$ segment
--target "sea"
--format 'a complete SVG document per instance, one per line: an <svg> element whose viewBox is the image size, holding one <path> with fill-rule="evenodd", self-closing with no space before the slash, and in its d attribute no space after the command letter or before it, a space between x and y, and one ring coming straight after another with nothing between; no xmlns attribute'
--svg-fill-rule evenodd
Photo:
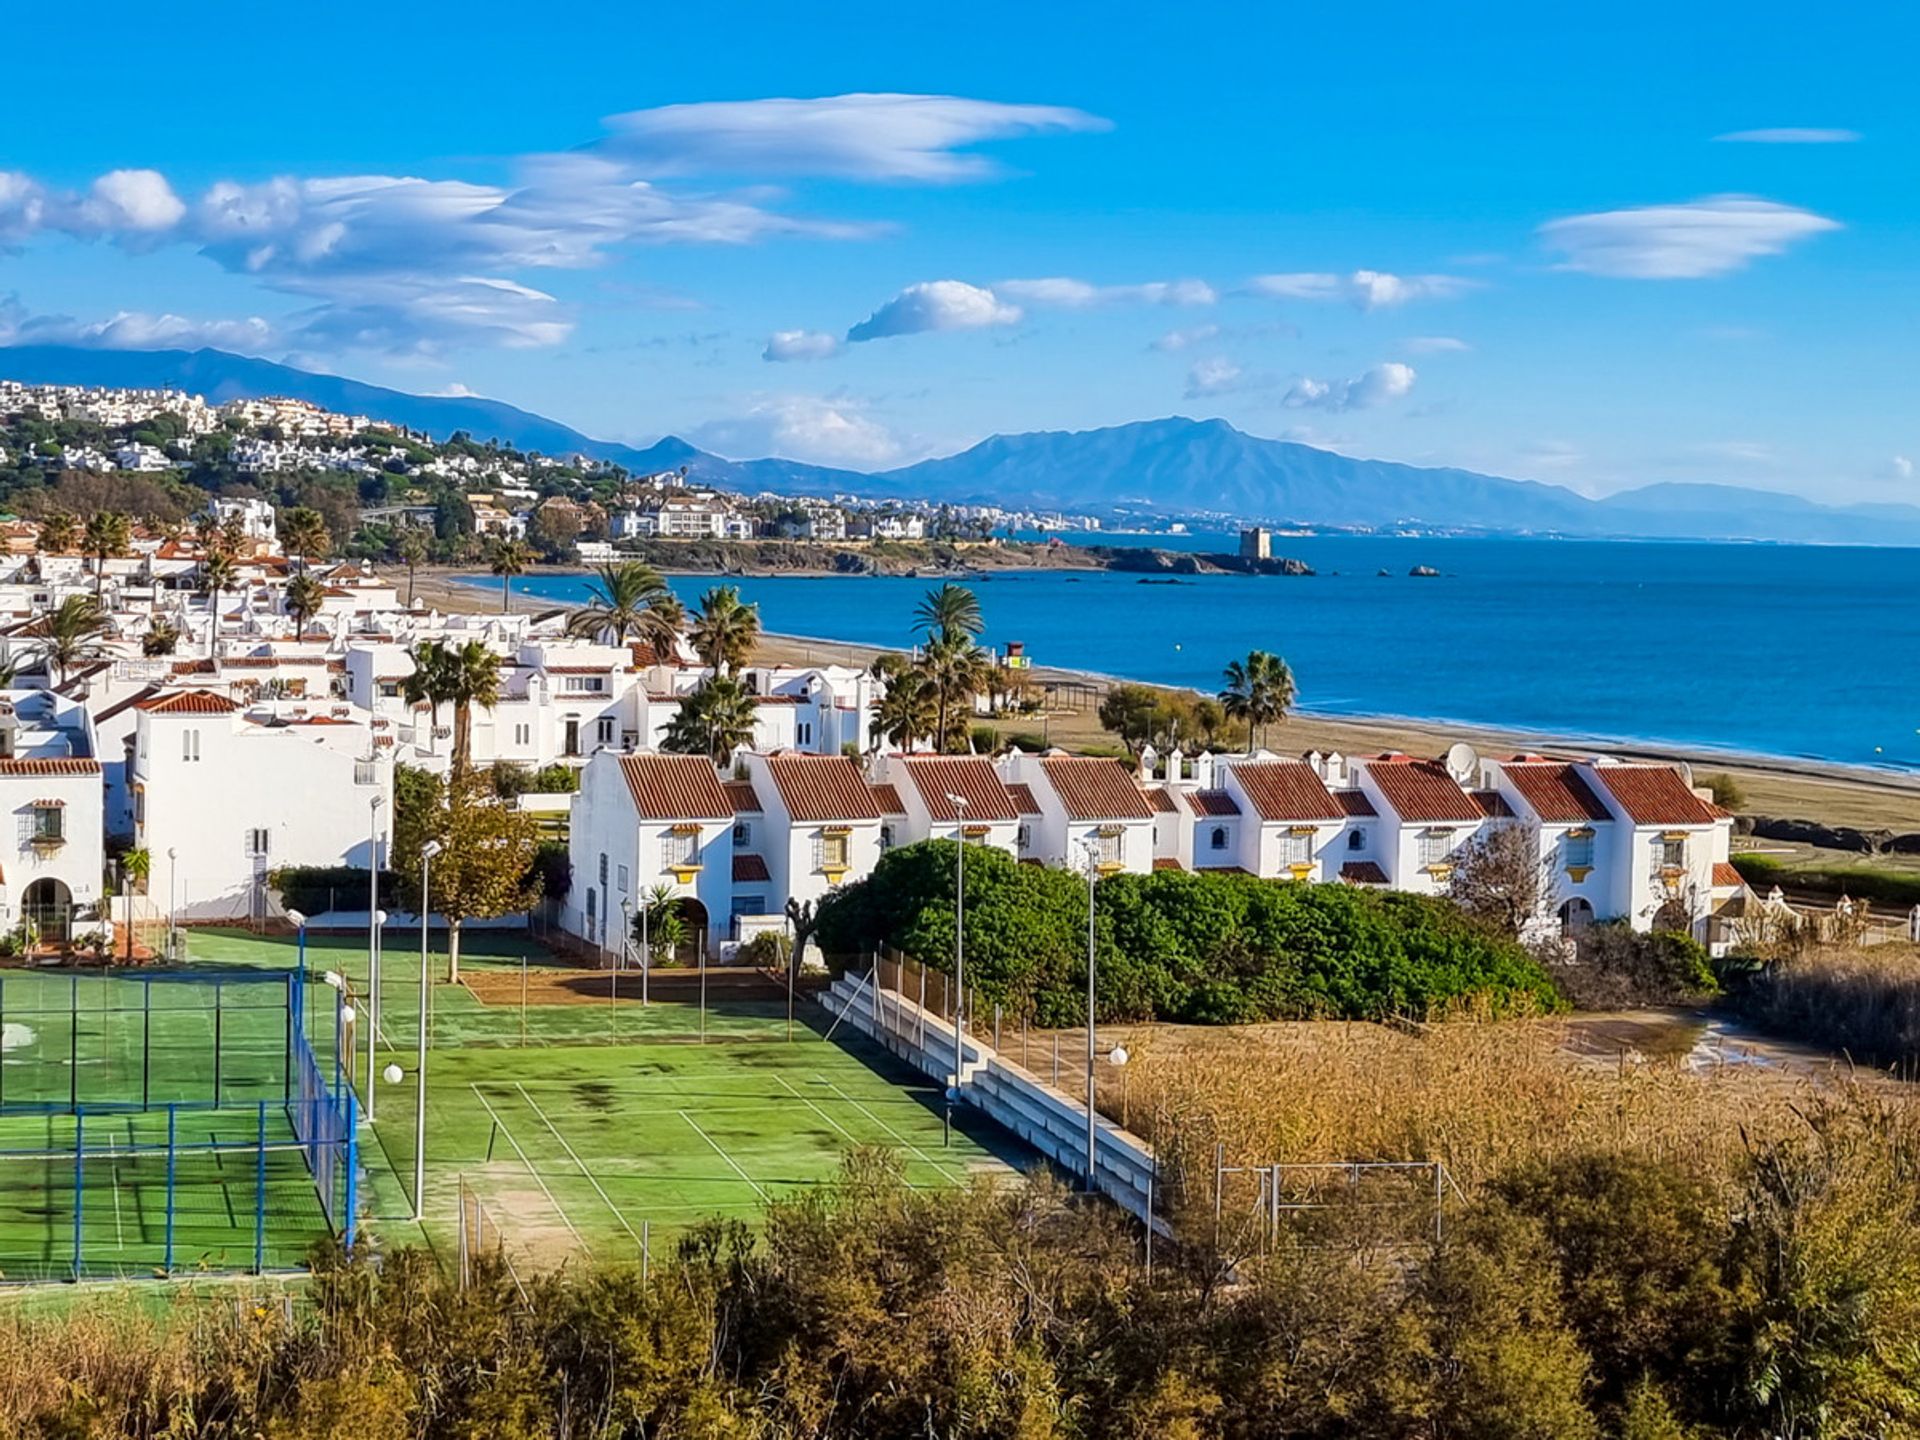
<svg viewBox="0 0 1920 1440"><path fill-rule="evenodd" d="M1397 717L1592 740L1920 772L1920 549L1565 540L1317 536L1275 538L1272 553L1301 559L1317 573L1298 577L1194 576L1174 582L1112 572L993 572L966 581L979 595L990 648L1020 642L1033 663L1215 691L1227 662L1259 648L1283 655L1296 677L1299 710L1333 716ZM915 639L912 610L938 578L674 576L671 585L690 606L713 584L735 584L771 632L904 648ZM1072 538L1200 551L1233 551L1233 535L1104 535ZM585 598L589 577L534 574L516 582L518 592L561 601Z"/></svg>

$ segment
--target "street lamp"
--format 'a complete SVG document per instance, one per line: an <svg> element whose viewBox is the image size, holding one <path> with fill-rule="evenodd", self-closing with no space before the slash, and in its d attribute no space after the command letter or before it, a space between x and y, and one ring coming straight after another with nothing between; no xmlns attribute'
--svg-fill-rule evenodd
<svg viewBox="0 0 1920 1440"><path fill-rule="evenodd" d="M426 1142L426 1080L428 1040L429 967L428 936L430 861L444 851L438 840L428 840L421 850L421 880L420 903L421 959L419 993L416 1089L415 1223L424 1221L425 1146Z"/></svg>
<svg viewBox="0 0 1920 1440"><path fill-rule="evenodd" d="M366 1102L362 1115L363 1122L371 1126L375 1118L375 1076L380 1000L380 969L381 929L386 917L379 907L380 812L385 803L385 796L377 792L370 797L369 896L369 932L368 943L369 965L369 1032L368 1036Z"/></svg>
<svg viewBox="0 0 1920 1440"><path fill-rule="evenodd" d="M963 1076L962 1014L964 1006L964 863L966 797L950 793L946 797L956 810L956 843L955 899L956 917L954 981L955 988L954 1023L954 1075L952 1093L957 1097Z"/></svg>
<svg viewBox="0 0 1920 1440"><path fill-rule="evenodd" d="M1088 894L1087 967L1087 1034L1086 1051L1087 1067L1086 1090L1087 1126L1086 1143L1087 1186L1090 1194L1097 1190L1097 1127L1095 1062L1096 1058L1095 996L1096 967L1095 890L1100 852L1098 842L1089 836L1079 841L1087 858Z"/></svg>
<svg viewBox="0 0 1920 1440"><path fill-rule="evenodd" d="M167 945L169 962L173 959L177 944L177 848L169 847L167 853L169 864L169 923Z"/></svg>

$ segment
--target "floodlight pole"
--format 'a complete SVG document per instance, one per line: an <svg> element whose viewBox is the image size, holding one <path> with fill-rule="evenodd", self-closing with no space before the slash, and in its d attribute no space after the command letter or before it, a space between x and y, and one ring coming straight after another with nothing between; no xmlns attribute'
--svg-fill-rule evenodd
<svg viewBox="0 0 1920 1440"><path fill-rule="evenodd" d="M169 961L173 958L172 954L177 944L177 848L169 847L167 852L169 863L169 923L167 943Z"/></svg>
<svg viewBox="0 0 1920 1440"><path fill-rule="evenodd" d="M1081 843L1087 858L1088 894L1087 967L1087 1068L1086 1091L1087 1124L1086 1143L1087 1187L1090 1194L1096 1192L1097 1160L1096 1057L1095 1009L1096 961L1095 894L1099 851L1097 843L1091 839L1083 839Z"/></svg>
<svg viewBox="0 0 1920 1440"><path fill-rule="evenodd" d="M429 963L428 934L430 861L443 848L438 841L428 841L421 851L421 891L420 895L421 963L419 993L417 1066L416 1086L415 1223L424 1222L424 1189L426 1165L426 1079L428 1047Z"/></svg>
<svg viewBox="0 0 1920 1440"><path fill-rule="evenodd" d="M369 976L366 1102L362 1112L364 1123L374 1124L380 1003L381 924L384 918L379 908L379 813L385 802L385 796L376 792L370 799L369 897Z"/></svg>
<svg viewBox="0 0 1920 1440"><path fill-rule="evenodd" d="M954 980L955 998L953 1021L954 1029L954 1089L957 1095L963 1077L963 1049L962 1014L964 1007L964 850L966 841L965 818L967 801L964 796L950 794L946 797L954 805L956 813L956 842L955 898L956 920Z"/></svg>

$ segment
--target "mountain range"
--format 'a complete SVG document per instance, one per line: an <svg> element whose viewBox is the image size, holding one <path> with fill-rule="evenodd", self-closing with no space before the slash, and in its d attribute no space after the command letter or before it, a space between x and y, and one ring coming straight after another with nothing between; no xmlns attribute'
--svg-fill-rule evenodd
<svg viewBox="0 0 1920 1440"><path fill-rule="evenodd" d="M1552 484L1345 456L1311 446L1252 436L1219 419L1164 418L1081 432L1039 432L993 436L957 454L870 475L771 457L740 462L712 455L672 435L646 448L604 441L504 402L469 396L423 396L219 351L119 351L25 345L0 352L0 376L21 382L186 389L215 402L266 395L293 396L335 411L368 415L442 437L459 430L549 454L584 453L644 473L686 467L692 479L737 491L819 495L848 493L877 498L1099 512L1122 508L1171 516L1226 515L1245 520L1337 527L1427 527L1504 533L1920 545L1920 505L1828 505L1781 493L1727 485L1656 483L1596 500Z"/></svg>

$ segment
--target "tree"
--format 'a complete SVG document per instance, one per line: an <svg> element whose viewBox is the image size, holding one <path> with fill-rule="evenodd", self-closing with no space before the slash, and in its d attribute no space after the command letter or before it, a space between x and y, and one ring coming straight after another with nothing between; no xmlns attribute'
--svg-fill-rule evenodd
<svg viewBox="0 0 1920 1440"><path fill-rule="evenodd" d="M910 752L916 743L932 736L937 722L937 699L926 676L903 655L889 651L876 658L870 672L885 685L873 719L876 748L881 740L889 741Z"/></svg>
<svg viewBox="0 0 1920 1440"><path fill-rule="evenodd" d="M490 570L502 580L502 613L511 609L511 579L525 572L533 557L530 548L522 541L509 538L497 542L493 547L490 560Z"/></svg>
<svg viewBox="0 0 1920 1440"><path fill-rule="evenodd" d="M283 547L288 554L297 558L303 572L313 558L323 558L332 547L332 538L324 519L318 510L304 505L286 510L279 519L278 531Z"/></svg>
<svg viewBox="0 0 1920 1440"><path fill-rule="evenodd" d="M142 655L151 658L170 656L174 654L183 632L169 621L159 620L152 623L142 638Z"/></svg>
<svg viewBox="0 0 1920 1440"><path fill-rule="evenodd" d="M286 611L293 619L295 638L299 639L304 635L307 621L320 611L324 603L325 589L311 574L303 572L292 578L285 589L283 598Z"/></svg>
<svg viewBox="0 0 1920 1440"><path fill-rule="evenodd" d="M757 605L742 603L737 589L729 586L711 588L700 598L698 610L689 634L694 649L702 661L721 675L736 672L752 654L760 633L760 621Z"/></svg>
<svg viewBox="0 0 1920 1440"><path fill-rule="evenodd" d="M527 527L528 538L534 547L550 561L560 561L569 558L582 529L582 522L579 508L564 502L547 501L534 510Z"/></svg>
<svg viewBox="0 0 1920 1440"><path fill-rule="evenodd" d="M1224 671L1225 687L1219 695L1219 702L1226 716L1246 724L1249 730L1249 753L1258 748L1264 740L1265 727L1284 718L1295 701L1295 685L1290 669L1281 657L1255 649L1242 661L1231 662Z"/></svg>
<svg viewBox="0 0 1920 1440"><path fill-rule="evenodd" d="M393 862L409 886L418 886L423 848L432 839L443 847L431 863L426 904L448 921L448 983L458 983L462 927L466 920L492 918L528 909L539 898L540 882L534 867L539 838L537 816L512 808L495 795L486 776L458 770L445 779L414 770L403 785L396 776ZM422 900L415 889L412 899L417 909Z"/></svg>
<svg viewBox="0 0 1920 1440"><path fill-rule="evenodd" d="M1111 686L1101 701L1097 712L1101 725L1118 736L1137 757L1148 745L1157 743L1163 736L1168 717L1162 692L1150 686L1132 683L1122 683Z"/></svg>
<svg viewBox="0 0 1920 1440"><path fill-rule="evenodd" d="M94 559L96 568L96 601L103 594L104 568L107 560L125 553L130 541L130 522L125 514L101 509L87 519L84 534L85 552Z"/></svg>
<svg viewBox="0 0 1920 1440"><path fill-rule="evenodd" d="M402 530L397 543L398 555L406 566L408 579L407 605L410 610L415 603L415 574L417 566L428 557L428 540L420 527L409 525Z"/></svg>
<svg viewBox="0 0 1920 1440"><path fill-rule="evenodd" d="M490 709L498 702L500 658L479 640L470 640L456 649L436 640L416 644L412 653L415 668L404 684L403 696L410 705L429 704L436 718L441 705L450 704L455 712L451 765L454 776L463 776L471 769L471 713L474 705Z"/></svg>
<svg viewBox="0 0 1920 1440"><path fill-rule="evenodd" d="M641 947L643 963L651 964L656 951L664 949L670 964L676 959L678 950L686 941L688 928L681 910L681 905L671 886L663 884L655 886L643 896L640 909L634 914L632 922L632 940Z"/></svg>
<svg viewBox="0 0 1920 1440"><path fill-rule="evenodd" d="M1488 826L1457 853L1448 881L1448 895L1465 915L1508 936L1518 938L1530 924L1552 910L1556 884L1551 854L1542 855L1537 828L1515 821Z"/></svg>
<svg viewBox="0 0 1920 1440"><path fill-rule="evenodd" d="M83 594L70 595L55 609L36 620L28 632L40 642L35 648L58 684L64 684L73 670L104 658L108 653L102 639L107 627L106 616L97 599Z"/></svg>
<svg viewBox="0 0 1920 1440"><path fill-rule="evenodd" d="M936 717L934 735L935 747L944 753L949 747L951 718L963 705L970 712L973 699L985 683L988 663L984 654L962 631L956 631L951 639L942 633L924 646L918 666L934 698Z"/></svg>
<svg viewBox="0 0 1920 1440"><path fill-rule="evenodd" d="M79 528L76 519L70 512L63 510L48 511L40 523L38 547L42 554L60 554L73 550L79 539Z"/></svg>
<svg viewBox="0 0 1920 1440"><path fill-rule="evenodd" d="M968 641L976 639L985 628L978 599L974 592L962 586L950 582L927 593L916 607L913 618L916 625L925 631L929 643L937 640L951 643L963 638Z"/></svg>
<svg viewBox="0 0 1920 1440"><path fill-rule="evenodd" d="M223 592L234 587L237 581L237 565L232 553L227 548L215 548L205 556L200 566L202 583L209 596L210 626L209 653L217 643L220 630L220 597Z"/></svg>
<svg viewBox="0 0 1920 1440"><path fill-rule="evenodd" d="M592 639L611 633L614 644L625 645L631 635L648 642L661 654L670 654L678 639L685 612L657 570L641 561L602 565L589 589L589 601L569 619L569 632Z"/></svg>
<svg viewBox="0 0 1920 1440"><path fill-rule="evenodd" d="M717 766L728 766L735 751L749 745L753 738L757 713L756 698L735 678L718 674L706 677L680 701L679 708L663 734L662 748L671 753L707 755Z"/></svg>

